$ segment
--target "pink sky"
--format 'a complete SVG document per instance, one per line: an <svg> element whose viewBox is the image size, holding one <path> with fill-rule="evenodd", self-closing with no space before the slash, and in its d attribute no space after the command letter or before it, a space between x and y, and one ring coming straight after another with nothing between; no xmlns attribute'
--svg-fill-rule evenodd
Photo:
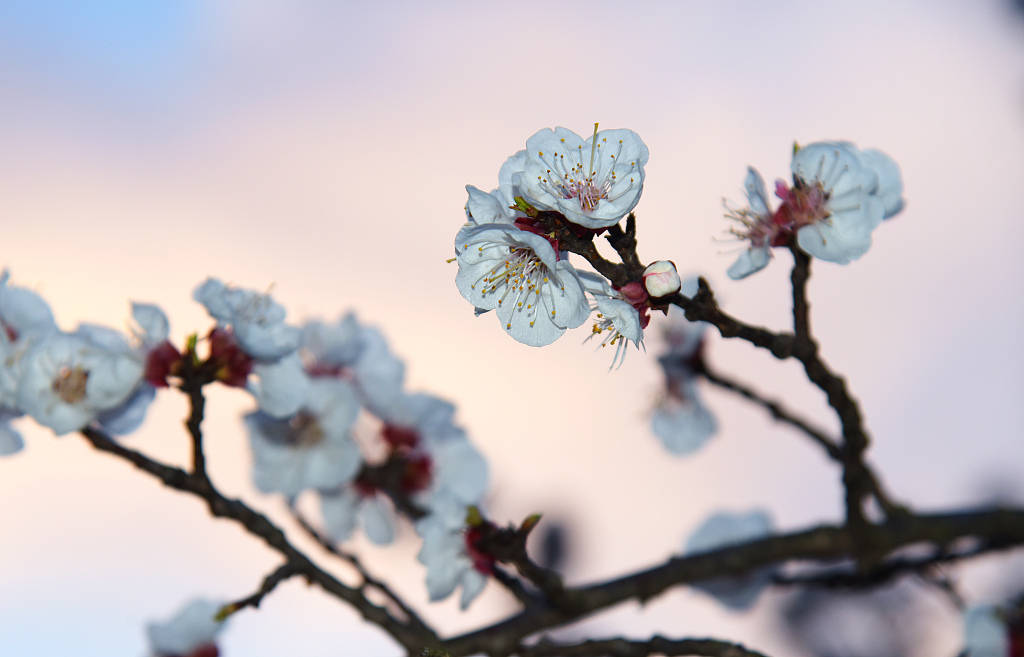
<svg viewBox="0 0 1024 657"><path fill-rule="evenodd" d="M42 27L0 47L6 67L0 126L0 195L5 267L48 299L65 329L85 320L125 326L129 299L158 302L169 312L175 337L210 326L189 293L208 274L261 290L269 287L295 318L337 315L349 308L383 329L407 363L411 385L458 401L461 420L493 465L493 516L510 522L536 510L570 523L575 551L568 579L585 582L660 561L712 510L767 506L785 530L840 518L839 475L808 442L717 390L705 392L723 430L702 452L685 460L668 457L647 429L645 414L658 390L657 341L609 374L610 355L582 345L583 329L542 350L513 343L488 315L477 319L453 285L452 238L462 221L466 182L489 190L503 161L540 127L630 127L641 135L651 150L644 196L637 208L642 259L673 258L682 271L706 274L731 314L782 329L788 320L788 255L741 284L725 278L736 245L723 242L722 196L739 201L745 166L755 164L768 179L786 176L791 143L838 137L885 150L902 165L908 209L876 231L872 251L849 268L816 262L811 287L813 322L826 356L861 398L875 442L869 456L897 495L925 509L977 503L1001 481L1020 497L1021 304L1024 227L1016 200L1024 174L1024 27L998 3L790 3L771 8L740 2L649 3L632 10L614 3L373 5L234 4L191 6L166 40L117 40L148 25L76 25L73 43ZM8 500L0 552L0 637L35 654L142 654L142 622L165 615L193 593L238 597L254 588L276 558L229 524L209 519L200 503L171 493L71 436L59 439L25 421L26 452L0 463L0 495ZM255 611L238 615L225 640L225 655L396 655L394 643L318 592L291 582ZM727 613L696 592L674 590L638 613L633 606L592 623L594 635L662 633L736 638L770 654L793 654L771 626L773 596L747 617ZM510 599L493 584L465 616L452 601L428 606L410 529L394 549L367 551L369 560L446 631L468 629L508 611ZM242 394L217 389L206 426L213 474L223 488L280 517L281 503L255 495L248 481L249 456L238 416L249 404ZM799 367L716 337L709 344L711 360L833 427L822 397L803 380ZM184 459L183 401L168 393L130 444L166 459ZM956 617L935 601L931 654L954 653ZM981 600L1000 571L978 567L966 590Z"/></svg>

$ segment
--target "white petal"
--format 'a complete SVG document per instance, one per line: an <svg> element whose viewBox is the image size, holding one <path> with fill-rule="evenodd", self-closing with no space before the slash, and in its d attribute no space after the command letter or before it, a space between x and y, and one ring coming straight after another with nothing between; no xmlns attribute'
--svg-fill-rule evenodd
<svg viewBox="0 0 1024 657"><path fill-rule="evenodd" d="M190 602L173 617L166 622L147 624L147 633L151 649L156 653L162 655L187 655L197 648L212 642L223 627L223 623L215 621L214 618L225 602L203 599L198 599Z"/></svg>
<svg viewBox="0 0 1024 657"><path fill-rule="evenodd" d="M479 503L486 492L488 483L488 466L486 460L467 439L445 441L435 446L432 452L436 469L435 476L436 485L457 500L464 506Z"/></svg>
<svg viewBox="0 0 1024 657"><path fill-rule="evenodd" d="M0 421L0 456L7 456L12 455L20 451L24 446L24 442L19 432L14 429L8 421Z"/></svg>
<svg viewBox="0 0 1024 657"><path fill-rule="evenodd" d="M143 424L149 407L156 395L156 388L148 383L143 382L129 398L119 406L101 413L97 416L97 420L105 432L114 435L126 435L135 431Z"/></svg>
<svg viewBox="0 0 1024 657"><path fill-rule="evenodd" d="M155 345L163 342L169 338L169 322L167 316L157 305L133 302L131 305L133 318L141 330L141 338L143 343L147 345Z"/></svg>
<svg viewBox="0 0 1024 657"><path fill-rule="evenodd" d="M284 417L294 414L305 403L310 391L310 381L297 354L292 354L277 361L269 363L256 363L253 368L254 374L258 377L257 381L249 383L249 389L256 398L260 409L274 417Z"/></svg>
<svg viewBox="0 0 1024 657"><path fill-rule="evenodd" d="M401 394L404 382L405 364L392 353L383 334L377 328L366 328L363 334L364 349L354 364L355 382L366 403L372 408L379 408Z"/></svg>
<svg viewBox="0 0 1024 657"><path fill-rule="evenodd" d="M369 497L365 498L359 508L359 519L361 527L371 542L377 545L387 545L393 542L395 534L391 508L381 494Z"/></svg>
<svg viewBox="0 0 1024 657"><path fill-rule="evenodd" d="M818 142L803 147L794 154L791 163L791 169L794 175L809 184L820 182L825 190L833 197L845 194L858 188L868 194L877 187L877 176L874 171L863 165L855 148L844 142Z"/></svg>
<svg viewBox="0 0 1024 657"><path fill-rule="evenodd" d="M734 280L739 280L764 268L770 262L771 256L770 248L764 247L753 247L745 250L740 254L735 262L731 265L727 271L727 275Z"/></svg>
<svg viewBox="0 0 1024 657"><path fill-rule="evenodd" d="M668 451L679 456L692 454L701 448L717 431L717 424L713 415L695 399L684 401L668 398L653 412L651 423L652 432L657 436Z"/></svg>
<svg viewBox="0 0 1024 657"><path fill-rule="evenodd" d="M361 499L360 494L350 486L344 486L338 492L326 493L321 493L320 498L321 511L326 532L333 541L343 542L349 539L355 528L357 520L357 509Z"/></svg>
<svg viewBox="0 0 1024 657"><path fill-rule="evenodd" d="M575 328L583 324L589 316L590 312L589 305L586 300L582 283L576 270L567 260L559 260L555 266L551 284L545 287L543 291L543 298L548 311L556 310L553 320L557 326L569 329Z"/></svg>
<svg viewBox="0 0 1024 657"><path fill-rule="evenodd" d="M834 213L822 221L800 228L797 232L797 243L803 251L819 259L840 264L846 264L866 253L871 243L871 233L884 214L884 208L880 199L862 194L856 204L849 210Z"/></svg>
<svg viewBox="0 0 1024 657"><path fill-rule="evenodd" d="M220 280L212 277L207 279L193 291L193 299L204 306L209 314L216 319L225 322L232 320L234 312L227 299L227 288Z"/></svg>
<svg viewBox="0 0 1024 657"><path fill-rule="evenodd" d="M471 185L467 185L466 189L468 193L467 210L472 220L478 224L505 223L510 223L514 214L500 196L493 193L487 193Z"/></svg>
<svg viewBox="0 0 1024 657"><path fill-rule="evenodd" d="M463 572L461 579L462 590L460 598L460 609L465 610L471 603L483 590L487 582L487 577L472 567Z"/></svg>
<svg viewBox="0 0 1024 657"><path fill-rule="evenodd" d="M882 200L885 210L884 218L889 218L900 212L904 206L903 193L903 184L899 166L892 158L883 152L876 149L868 149L859 152L862 162L876 173L878 181L874 195Z"/></svg>
<svg viewBox="0 0 1024 657"><path fill-rule="evenodd" d="M769 215L771 213L768 201L765 182L758 171L752 167L748 167L747 175L744 182L744 186L750 208L753 213L759 216Z"/></svg>

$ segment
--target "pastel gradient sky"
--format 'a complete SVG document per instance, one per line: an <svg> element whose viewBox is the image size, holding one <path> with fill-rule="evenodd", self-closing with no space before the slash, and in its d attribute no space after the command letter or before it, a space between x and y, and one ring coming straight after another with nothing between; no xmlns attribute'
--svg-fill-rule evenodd
<svg viewBox="0 0 1024 657"><path fill-rule="evenodd" d="M722 392L705 391L723 430L702 452L685 460L669 458L647 429L646 413L658 395L657 340L609 374L609 355L580 345L585 329L541 350L513 343L488 315L477 319L453 285L452 238L462 221L466 182L491 189L501 163L540 127L630 127L652 150L644 196L637 208L642 259L672 258L683 271L706 274L730 313L779 329L789 320L787 256L743 283L725 278L736 245L723 241L722 196L740 201L745 166L755 164L768 179L787 175L791 143L839 137L886 150L903 166L907 211L878 229L871 252L849 268L816 262L810 289L814 325L825 354L861 398L875 442L869 456L896 495L926 509L980 503L998 491L1020 499L1024 464L1020 456L1024 222L1016 202L1024 176L1024 24L1003 1L821 2L505 3L183 2L13 2L0 6L0 207L4 267L49 299L65 329L84 320L126 326L129 299L157 302L169 312L176 339L211 324L189 293L207 274L258 289L270 288L296 319L351 309L383 329L407 364L411 385L458 401L461 420L493 465L492 516L513 521L540 510L572 531L570 581L590 581L661 561L711 510L767 506L785 530L840 518L839 473L806 441ZM4 528L0 549L0 653L79 656L142 655L144 621L165 616L193 593L237 598L250 592L277 559L229 523L211 520L199 502L170 492L71 436L58 439L25 421L26 452L0 463ZM319 592L292 581L258 610L237 615L223 641L226 655L398 655L395 643ZM699 593L681 590L586 621L593 635L661 633L736 638L770 654L795 654L775 626L783 592L772 592L751 615L730 614ZM468 629L509 612L511 600L492 584L467 615L452 600L428 606L410 528L398 545L385 551L354 544L446 633ZM219 485L281 519L281 502L256 495L248 480L249 455L239 420L249 401L233 391L214 390L207 424L210 466ZM798 366L714 337L710 360L834 428L823 398L803 380ZM130 444L167 460L184 460L183 400L168 392ZM924 603L920 654L953 654L959 620L943 599L933 596ZM1013 562L992 559L966 570L965 589L974 600L990 595Z"/></svg>

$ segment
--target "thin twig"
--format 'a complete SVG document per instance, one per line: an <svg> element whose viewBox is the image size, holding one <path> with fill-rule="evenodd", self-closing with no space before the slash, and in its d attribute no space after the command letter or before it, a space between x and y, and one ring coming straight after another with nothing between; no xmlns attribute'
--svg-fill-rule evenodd
<svg viewBox="0 0 1024 657"><path fill-rule="evenodd" d="M291 562L286 562L266 576L258 589L252 594L227 605L222 609L221 614L225 616L233 614L247 607L258 608L263 599L281 583L291 577L299 574L299 570Z"/></svg>
<svg viewBox="0 0 1024 657"><path fill-rule="evenodd" d="M357 556L342 549L335 544L323 533L316 529L295 506L291 504L290 509L293 518L303 531L328 553L346 562L355 569L363 580L363 587L368 586L377 589L393 603L404 615L408 619L419 626L426 627L426 623L422 619L397 593L392 590L388 584L372 575L365 567Z"/></svg>
<svg viewBox="0 0 1024 657"><path fill-rule="evenodd" d="M766 398L749 386L735 379L720 373L709 366L703 358L694 366L694 372L702 376L709 382L721 388L736 393L750 401L766 409L774 419L794 427L806 435L822 448L830 458L838 462L842 462L842 453L839 445L822 430L813 426L784 407L780 402Z"/></svg>
<svg viewBox="0 0 1024 657"><path fill-rule="evenodd" d="M721 388L733 392L766 409L774 419L794 427L806 435L819 445L832 460L843 466L845 456L843 451L836 440L783 406L779 401L768 399L752 388L736 379L720 373L709 366L704 358L700 358L694 365L694 372L704 377L708 382ZM906 513L907 509L893 501L882 486L877 475L864 463L867 486L887 517Z"/></svg>
<svg viewBox="0 0 1024 657"><path fill-rule="evenodd" d="M436 644L439 638L431 629L408 622L404 623L393 617L387 610L372 603L359 591L344 584L318 566L289 542L283 531L264 516L240 501L224 497L207 478L159 462L135 450L122 446L96 428L85 428L81 433L96 449L126 460L171 488L192 494L205 500L212 515L232 519L290 561L306 579L317 584L330 594L352 605L368 621L379 626L410 652L417 651L423 646Z"/></svg>

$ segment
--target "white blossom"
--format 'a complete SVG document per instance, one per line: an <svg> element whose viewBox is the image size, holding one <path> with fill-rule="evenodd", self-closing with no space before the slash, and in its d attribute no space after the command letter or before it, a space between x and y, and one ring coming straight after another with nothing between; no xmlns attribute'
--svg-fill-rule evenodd
<svg viewBox="0 0 1024 657"><path fill-rule="evenodd" d="M648 149L636 133L627 129L597 131L596 123L594 135L585 140L567 128L542 129L527 140L525 170L515 178L527 200L537 208L559 211L570 221L591 229L601 229L615 224L635 207L641 195L644 179L644 168L648 159Z"/></svg>
<svg viewBox="0 0 1024 657"><path fill-rule="evenodd" d="M219 279L209 278L192 292L194 299L205 306L210 315L222 325L230 325L242 350L256 360L271 361L278 359L296 350L300 342L302 332L296 327L285 324L286 310L268 294L224 285Z"/></svg>
<svg viewBox="0 0 1024 657"><path fill-rule="evenodd" d="M146 629L151 651L154 657L190 657L199 653L201 649L213 645L216 637L223 628L225 624L214 619L223 606L223 602L206 599L196 599L189 602L167 621L148 623Z"/></svg>
<svg viewBox="0 0 1024 657"><path fill-rule="evenodd" d="M416 529L424 541L416 558L427 567L426 583L430 600L436 601L447 597L461 586L460 608L465 610L484 588L493 563L472 548L470 535L465 525L466 506L450 499L443 501L439 500L432 513L416 522Z"/></svg>
<svg viewBox="0 0 1024 657"><path fill-rule="evenodd" d="M310 383L308 393L301 409L289 418L275 418L262 411L247 414L245 418L253 453L253 478L257 489L264 493L277 492L293 498L306 489L333 489L351 480L356 474L361 464L360 450L350 434L350 429L359 411L358 399L350 384L337 379L315 379Z"/></svg>
<svg viewBox="0 0 1024 657"><path fill-rule="evenodd" d="M386 408L381 409L380 417L384 422L383 437L393 448L397 448L420 469L407 483L410 487L408 492L419 505L431 508L437 499L454 501L464 506L479 503L487 490L489 475L488 463L469 440L464 430L454 424L454 406L448 402L428 394L416 393L402 395Z"/></svg>
<svg viewBox="0 0 1024 657"><path fill-rule="evenodd" d="M870 246L872 232L886 216L891 216L902 207L902 183L897 165L888 156L878 151L860 152L849 142L817 142L798 149L790 163L795 183L786 202L792 206L797 242L801 249L818 259L845 264L863 255Z"/></svg>
<svg viewBox="0 0 1024 657"><path fill-rule="evenodd" d="M559 255L544 237L511 225L485 224L462 229L456 237L456 250L459 267L455 282L463 296L481 312L495 310L502 328L517 341L532 346L543 346L551 343L563 334L566 329L578 327L586 320L589 310L578 274L571 264Z"/></svg>
<svg viewBox="0 0 1024 657"><path fill-rule="evenodd" d="M592 296L594 303L590 310L596 311L595 320L586 342L598 336L604 336L599 344L600 347L615 346L611 369L621 365L624 360L628 342L632 342L638 349L643 341L643 329L650 317L642 314L626 297L623 291L616 290L602 277L589 272L582 272L580 276L586 291ZM631 284L623 290L631 291L646 301L646 291L638 284Z"/></svg>
<svg viewBox="0 0 1024 657"><path fill-rule="evenodd" d="M77 334L53 333L41 339L25 356L17 391L18 408L60 435L83 428L97 417L100 412L115 408L128 399L142 380L143 367L139 358L125 349L118 348L111 336L95 327L82 327Z"/></svg>
<svg viewBox="0 0 1024 657"><path fill-rule="evenodd" d="M309 321L303 327L303 354L305 358L307 371L313 376L337 376L350 381L356 388L364 405L373 410L383 407L401 394L405 373L404 363L393 354L385 337L379 329L360 324L353 313L348 313L337 322L330 324L319 321Z"/></svg>
<svg viewBox="0 0 1024 657"><path fill-rule="evenodd" d="M759 509L744 513L718 512L713 514L697 527L687 540L684 551L688 555L702 553L768 536L774 530L770 514ZM710 594L727 607L737 610L747 609L753 605L763 589L770 583L772 576L771 569L762 569L737 577L724 577L692 584L693 586Z"/></svg>

